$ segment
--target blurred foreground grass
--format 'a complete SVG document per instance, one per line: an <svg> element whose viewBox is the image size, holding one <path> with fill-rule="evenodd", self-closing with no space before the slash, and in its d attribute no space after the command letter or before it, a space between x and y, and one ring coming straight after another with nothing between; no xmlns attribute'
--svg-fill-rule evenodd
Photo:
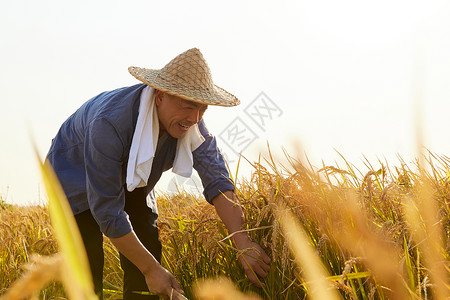
<svg viewBox="0 0 450 300"><path fill-rule="evenodd" d="M216 215L213 207L198 197L182 192L172 196L162 195L158 199L160 217L158 225L163 246L163 265L176 276L189 299L194 299L193 293L206 278L223 278L216 282L203 283L203 287L213 286L205 296L200 290L196 294L198 299L213 299L214 293L220 293L220 286L230 284L223 277L229 278L237 289L246 293L245 299L304 299L308 294L311 299L337 298L352 299L447 299L450 295L449 276L450 272L450 218L450 159L430 154L426 165L408 165L401 160L395 168L379 162L376 169L367 161L366 170L360 171L347 162L345 168L324 165L319 170L286 154L290 166L283 166L270 157L268 161L253 163L254 171L250 178L236 180L237 203L242 206L247 220L246 228L253 239L261 244L272 259L271 269L265 281L266 287L261 290L250 286L238 262L239 253L234 247L223 225ZM30 261L32 252L47 256L58 250L46 207L14 207L0 201L0 269L0 294L4 293L23 273L23 264ZM117 252L106 237L104 241L105 257L104 286L106 299L121 299L122 273ZM66 296L61 284L52 283L40 292L40 299L53 299ZM214 299L238 299L227 287L228 298Z"/></svg>

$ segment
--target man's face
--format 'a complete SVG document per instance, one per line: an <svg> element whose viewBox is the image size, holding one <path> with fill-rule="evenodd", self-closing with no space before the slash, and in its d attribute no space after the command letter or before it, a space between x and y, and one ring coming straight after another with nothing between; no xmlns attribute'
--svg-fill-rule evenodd
<svg viewBox="0 0 450 300"><path fill-rule="evenodd" d="M204 113L208 106L187 100L159 91L157 91L156 98L157 111L160 125L160 132L167 131L173 138L181 138L188 130L192 126L202 119Z"/></svg>

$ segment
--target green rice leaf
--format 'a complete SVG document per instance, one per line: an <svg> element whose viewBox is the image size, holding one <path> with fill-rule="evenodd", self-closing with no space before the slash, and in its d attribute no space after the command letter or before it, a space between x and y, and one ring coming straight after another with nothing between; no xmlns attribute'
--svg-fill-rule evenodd
<svg viewBox="0 0 450 300"><path fill-rule="evenodd" d="M349 273L347 274L344 279L348 280L357 279L366 278L371 276L371 273L366 271L362 272ZM342 275L334 275L336 276L332 276L328 277L329 280L334 281L339 281L342 277Z"/></svg>

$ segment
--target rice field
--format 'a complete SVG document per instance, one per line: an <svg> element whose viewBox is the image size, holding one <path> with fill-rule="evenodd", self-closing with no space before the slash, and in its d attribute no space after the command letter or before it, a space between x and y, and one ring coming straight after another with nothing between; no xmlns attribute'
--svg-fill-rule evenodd
<svg viewBox="0 0 450 300"><path fill-rule="evenodd" d="M263 289L251 286L238 262L239 255L213 207L197 196L182 191L174 195L159 195L158 201L160 216L158 225L163 246L162 264L175 275L189 299L448 299L450 295L450 213L450 158L429 153L424 161L408 164L400 158L395 167L379 161L374 164L366 161L364 170L359 170L345 160L345 167L325 165L313 168L307 161L302 162L286 154L289 165L282 165L271 157L259 162L252 162L253 170L251 178L235 178L237 202L243 209L247 221L245 230L263 247L273 261ZM48 206L20 207L8 205L1 199L0 204L0 296L11 298L12 286L25 276L34 277L22 290L30 289L30 295L42 299L62 299L67 297L67 288L61 283L64 279L48 271L59 264L58 244L54 228L50 225ZM104 241L105 257L104 288L105 299L121 299L121 272L118 253L106 237Z"/></svg>

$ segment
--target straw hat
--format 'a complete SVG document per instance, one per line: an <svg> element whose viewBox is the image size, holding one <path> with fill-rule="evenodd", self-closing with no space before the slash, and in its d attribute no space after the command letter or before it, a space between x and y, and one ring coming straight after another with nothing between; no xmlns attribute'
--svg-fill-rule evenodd
<svg viewBox="0 0 450 300"><path fill-rule="evenodd" d="M158 70L135 67L129 67L128 70L134 77L146 84L154 88L170 94L178 96L185 99L204 104L222 106L236 106L241 102L233 95L214 84L212 78L210 70L200 50L195 47L182 53L176 57L161 69Z"/></svg>

